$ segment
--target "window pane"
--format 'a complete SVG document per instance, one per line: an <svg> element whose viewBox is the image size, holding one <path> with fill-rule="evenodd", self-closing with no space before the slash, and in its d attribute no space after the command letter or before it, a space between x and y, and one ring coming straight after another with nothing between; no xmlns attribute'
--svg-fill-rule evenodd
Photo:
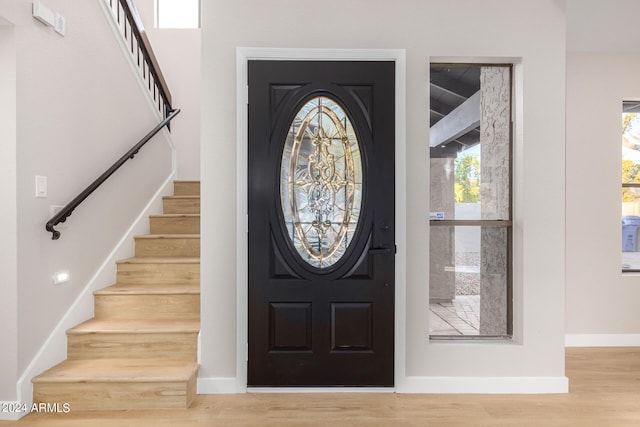
<svg viewBox="0 0 640 427"><path fill-rule="evenodd" d="M640 102L624 102L622 117L622 168L621 172L622 196L622 271L629 271L640 270L640 243L638 239L638 230L640 226L640 116L635 112L640 110Z"/></svg>
<svg viewBox="0 0 640 427"><path fill-rule="evenodd" d="M508 334L507 315L508 264L509 260L508 248L509 234L507 227L453 226L431 226L430 231L431 247L444 249L452 255L449 259L440 258L440 262L431 265L430 336L503 336Z"/></svg>
<svg viewBox="0 0 640 427"><path fill-rule="evenodd" d="M432 64L431 69L430 94L430 218L433 222L430 229L430 336L456 335L471 336L507 336L511 334L511 302L508 297L511 293L510 265L511 219L511 67L502 65L446 64ZM463 224L441 223L437 220L467 221Z"/></svg>
<svg viewBox="0 0 640 427"><path fill-rule="evenodd" d="M176 28L191 29L200 27L200 0L157 0L156 6L157 20L157 28Z"/></svg>
<svg viewBox="0 0 640 427"><path fill-rule="evenodd" d="M431 211L433 219L465 219L510 220L510 121L511 89L510 68L503 66L448 65L432 65L431 78L431 123L430 134L431 180ZM472 217L470 211L453 208L461 203L477 205Z"/></svg>

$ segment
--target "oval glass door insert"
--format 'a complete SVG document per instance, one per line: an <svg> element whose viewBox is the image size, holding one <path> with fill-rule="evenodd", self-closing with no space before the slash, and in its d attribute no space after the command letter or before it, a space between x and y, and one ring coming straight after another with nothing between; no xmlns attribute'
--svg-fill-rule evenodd
<svg viewBox="0 0 640 427"><path fill-rule="evenodd" d="M360 214L362 199L362 162L359 144L353 127L343 108L335 101L325 96L320 96L310 100L297 112L287 134L281 163L280 186L281 203L286 227L293 246L305 262L319 269L330 267L343 257L356 231Z"/></svg>

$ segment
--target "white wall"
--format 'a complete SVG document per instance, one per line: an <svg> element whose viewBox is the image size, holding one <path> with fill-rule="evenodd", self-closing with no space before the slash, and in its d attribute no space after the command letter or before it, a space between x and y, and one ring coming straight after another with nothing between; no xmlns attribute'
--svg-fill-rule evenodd
<svg viewBox="0 0 640 427"><path fill-rule="evenodd" d="M620 191L621 139L621 112L623 99L640 100L640 48L634 43L636 19L640 12L640 3L634 0L613 0L606 2L595 0L567 0L567 65L566 204L567 208L566 317L567 346L640 345L640 313L637 302L640 298L640 275L621 273L621 195Z"/></svg>
<svg viewBox="0 0 640 427"><path fill-rule="evenodd" d="M0 343L13 351L1 352L0 375L0 401L16 399L17 365L17 318L17 261L16 168L16 51L15 28L0 17L0 95L0 150L0 195L3 201L0 205L0 223L3 229L0 245L0 269L3 273L2 283L0 289L2 296L0 300Z"/></svg>
<svg viewBox="0 0 640 427"><path fill-rule="evenodd" d="M17 285L3 280L2 286L17 294L17 349L3 340L0 356L1 361L17 359L16 373L21 376L56 325L145 206L173 172L172 149L165 136L158 136L80 206L60 229L63 237L54 242L43 227L50 216L50 205L65 205L150 130L159 120L128 64L98 0L75 2L60 0L44 0L45 5L60 12L66 19L66 36L62 37L32 17L32 2L28 0L0 0L0 15L15 25L16 77L15 123L17 138L17 166L14 203L9 188L3 198L3 209L17 211L17 228L5 222L2 227L17 230ZM34 180L35 175L48 176L48 198L34 198ZM68 270L72 276L69 282L59 286L52 285L52 274L60 270ZM102 287L112 284L115 277L115 264L102 282L96 285ZM52 358L65 357L63 351Z"/></svg>
<svg viewBox="0 0 640 427"><path fill-rule="evenodd" d="M326 13L318 13L316 6L291 0L237 2L202 2L202 66L203 83L201 164L202 176L202 258L209 261L202 264L202 339L201 378L218 379L240 378L236 370L236 287L242 285L236 276L236 220L244 221L244 212L235 212L237 194L241 197L247 189L236 187L236 82L236 47L406 49L406 170L398 170L406 184L408 204L397 221L406 223L406 304L406 340L405 379L399 389L442 391L451 384L445 377L482 378L552 378L540 389L559 391L567 386L562 380L564 373L564 161L565 26L564 1L495 0L483 2L468 0L383 1L355 0L329 0L323 3ZM428 200L428 89L430 60L467 60L516 62L516 95L514 205L514 272L515 338L513 343L452 343L430 342L428 338ZM475 391L497 388L485 384Z"/></svg>
<svg viewBox="0 0 640 427"><path fill-rule="evenodd" d="M567 0L567 51L572 52L623 52L632 53L638 51L638 46L634 41L637 37L637 18L640 11L640 5L637 0Z"/></svg>
<svg viewBox="0 0 640 427"><path fill-rule="evenodd" d="M156 0L136 0L135 4L143 22L146 31L172 95L174 108L180 108L181 112L172 123L171 128L172 138L175 144L177 163L177 174L179 179L194 180L200 180L200 135L201 101L200 97L201 77L201 54L200 29L160 29L155 27L154 18L154 11Z"/></svg>
<svg viewBox="0 0 640 427"><path fill-rule="evenodd" d="M640 311L637 306L640 299L640 274L621 274L621 195L620 190L621 140L621 116L623 99L640 100L640 53L569 53L567 64L567 267L567 301L566 326L568 345L638 345L640 333Z"/></svg>

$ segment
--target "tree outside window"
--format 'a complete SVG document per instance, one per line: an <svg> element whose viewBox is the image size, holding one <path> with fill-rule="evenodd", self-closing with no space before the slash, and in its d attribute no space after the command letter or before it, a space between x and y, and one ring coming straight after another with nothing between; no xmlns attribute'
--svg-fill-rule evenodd
<svg viewBox="0 0 640 427"><path fill-rule="evenodd" d="M478 154L467 154L455 159L455 182L454 187L456 203L476 203L480 201L480 160Z"/></svg>

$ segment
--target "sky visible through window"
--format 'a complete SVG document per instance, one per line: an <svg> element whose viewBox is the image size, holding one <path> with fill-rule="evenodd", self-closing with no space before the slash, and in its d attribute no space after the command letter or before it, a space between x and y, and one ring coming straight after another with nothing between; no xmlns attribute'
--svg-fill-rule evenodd
<svg viewBox="0 0 640 427"><path fill-rule="evenodd" d="M156 22L158 28L176 28L191 29L200 27L199 18L200 0L156 0Z"/></svg>

